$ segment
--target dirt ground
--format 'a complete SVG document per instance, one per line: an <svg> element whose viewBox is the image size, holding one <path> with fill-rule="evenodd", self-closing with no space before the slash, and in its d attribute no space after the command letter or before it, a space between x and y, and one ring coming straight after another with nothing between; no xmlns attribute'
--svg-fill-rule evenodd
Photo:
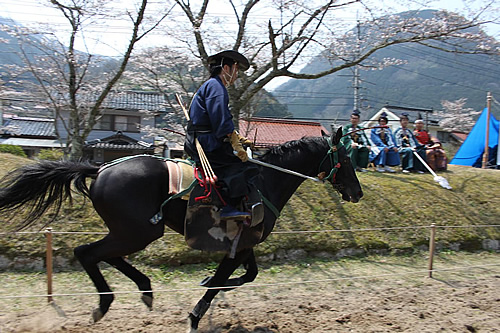
<svg viewBox="0 0 500 333"><path fill-rule="evenodd" d="M499 256L488 258L490 267L456 272L435 273L433 279L422 276L400 275L368 279L319 282L310 284L264 286L238 289L218 296L200 324L199 332L258 333L274 332L278 333L317 332L500 332L500 267ZM160 292L156 294L154 309L150 312L139 300L139 295L118 295L107 315L98 323L90 323L90 313L96 302L96 296L57 298L55 304L49 305L38 300L38 304L26 307L24 303L6 303L12 311L2 306L0 312L0 332L186 332L186 315L202 294L202 289L188 292ZM396 264L373 273L403 272L409 267L398 268ZM308 270L302 270L299 280L317 279L317 271L308 275ZM273 275L274 282L280 282L280 277L290 278L284 273ZM332 278L331 271L324 270L323 278ZM380 269L381 263L372 263ZM267 283L265 271L263 283Z"/></svg>

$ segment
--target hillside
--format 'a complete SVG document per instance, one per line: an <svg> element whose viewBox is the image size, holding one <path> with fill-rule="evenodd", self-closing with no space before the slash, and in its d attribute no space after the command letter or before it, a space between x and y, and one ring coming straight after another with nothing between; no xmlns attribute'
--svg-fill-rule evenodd
<svg viewBox="0 0 500 333"><path fill-rule="evenodd" d="M441 100L453 101L463 97L468 99L467 106L480 111L486 106L486 92L491 91L494 96L500 96L500 82L498 81L500 56L473 55L448 53L418 44L400 44L378 51L371 57L379 61L385 58L405 60L405 64L389 66L381 70L360 70L361 80L361 90L363 117L369 117L387 103L400 106L441 109ZM273 92L281 103L287 104L290 112L296 117L333 118L347 118L353 108L353 69L350 68L316 80L290 80L276 88ZM319 55L302 69L301 72L312 73L331 67L330 63ZM494 112L495 116L500 115L498 107Z"/></svg>
<svg viewBox="0 0 500 333"><path fill-rule="evenodd" d="M454 189L450 191L445 190L435 183L430 175L381 174L373 172L358 175L365 194L359 204L343 203L330 186L305 181L282 212L275 231L320 230L344 230L339 232L272 234L267 241L256 248L258 255L273 259L283 255L289 251L303 250L312 255L319 253L334 256L371 252L382 253L407 253L422 249L428 244L429 228L350 232L345 230L373 228L428 226L432 223L446 228L438 228L437 239L440 248L480 249L485 239L500 240L500 227L474 228L473 225L487 225L500 224L500 197L497 192L500 185L500 171L450 166L450 171L443 174ZM167 234L144 250L132 256L143 262L153 264L176 264L206 261L221 256L189 249L180 235ZM22 267L25 259L44 258L45 240L43 234L0 236L0 262L4 266L11 265ZM78 197L72 205L66 204L51 226L55 231L92 232L104 232L106 228L89 203ZM55 255L59 263L74 262L72 250L75 246L98 239L103 235L74 234L76 235L56 234L54 238ZM0 154L0 175L14 167L32 161L7 154ZM17 213L14 217L0 216L1 233L10 230L13 223L21 221L23 217ZM472 226L465 228L453 228L453 226ZM31 230L43 230L43 225ZM47 216L42 223L46 223L51 216Z"/></svg>

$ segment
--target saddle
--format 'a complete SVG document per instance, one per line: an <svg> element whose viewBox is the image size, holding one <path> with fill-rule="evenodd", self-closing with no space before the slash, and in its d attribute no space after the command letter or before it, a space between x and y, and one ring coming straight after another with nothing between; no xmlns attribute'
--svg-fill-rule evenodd
<svg viewBox="0 0 500 333"><path fill-rule="evenodd" d="M190 248L206 251L221 251L228 252L232 258L237 251L254 246L260 242L263 232L264 226L262 222L264 217L264 208L260 194L256 188L252 186L249 194L241 201L239 210L251 212L251 219L233 219L221 220L220 213L224 203L216 184L211 184L205 181L201 172L188 163L182 163L184 160L167 160L166 164L169 172L169 194L174 198L180 198L188 200L188 204L184 226L185 230L185 239Z"/></svg>

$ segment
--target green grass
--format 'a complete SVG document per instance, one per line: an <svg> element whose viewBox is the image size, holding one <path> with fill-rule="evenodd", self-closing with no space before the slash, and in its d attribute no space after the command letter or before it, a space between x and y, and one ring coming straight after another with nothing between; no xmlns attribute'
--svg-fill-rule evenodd
<svg viewBox="0 0 500 333"><path fill-rule="evenodd" d="M274 231L293 230L336 230L396 227L429 226L432 222L439 226L467 226L500 224L500 198L498 194L500 171L450 166L448 172L441 173L453 188L452 192L441 188L430 175L381 174L373 172L358 174L364 193L362 200L357 204L343 203L338 194L329 186L305 181L284 209ZM321 252L334 254L341 249L354 248L369 252L379 251L405 253L411 252L428 244L429 230L425 228L387 231L327 232L308 234L272 234L264 243L255 247L258 256L294 249L304 249L310 254ZM132 257L141 262L155 265L209 262L220 257L218 253L207 253L189 249L180 235L166 235ZM78 197L71 206L66 204L51 226L56 231L106 231L106 227L94 211L91 204ZM479 250L484 239L500 239L500 227L466 228L438 228L436 239L440 248L446 248L455 243L465 250ZM0 254L11 259L22 257L44 257L44 235L11 235L0 237ZM55 256L73 260L72 248L96 240L103 236L89 235L56 235L54 239ZM8 154L0 154L0 175L15 167L32 161ZM13 223L21 221L22 215L11 217L0 216L1 231L8 230ZM47 216L35 230L40 230L53 216Z"/></svg>

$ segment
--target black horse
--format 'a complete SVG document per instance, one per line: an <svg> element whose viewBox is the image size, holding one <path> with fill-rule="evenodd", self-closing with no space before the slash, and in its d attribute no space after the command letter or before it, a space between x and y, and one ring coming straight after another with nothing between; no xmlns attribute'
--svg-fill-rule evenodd
<svg viewBox="0 0 500 333"><path fill-rule="evenodd" d="M183 235L187 201L180 199L171 200L163 208L163 216L159 223L153 225L149 219L156 214L162 204L168 197L168 171L163 160L142 155L100 170L87 163L63 161L44 161L24 166L11 172L2 180L0 192L0 212L9 212L21 207L27 209L29 214L22 227L32 225L50 206L58 211L64 201L71 196L71 185L91 199L95 209L109 228L109 233L101 240L75 248L74 253L92 280L98 292L104 293L112 291L97 266L103 260L113 266L137 284L139 290L143 291L142 300L151 309L153 300L150 279L122 258L143 249L149 244L163 235L166 226ZM261 157L262 161L296 171L309 176L323 175L341 194L344 201L358 202L363 193L346 151L340 142L341 134L341 129L333 137L306 138L289 142L274 148ZM253 248L247 248L237 252L233 258L226 254L214 275L205 285L210 287L189 315L191 331L196 332L200 320L209 307L211 302L218 292L225 289L216 287L237 286L254 280L258 272ZM260 242L264 241L273 229L277 217L270 205L281 210L304 179L262 166L257 186L262 194L272 204L266 205L264 219L264 231ZM98 321L105 315L114 299L113 294L100 294L99 306L93 311L93 320ZM230 278L232 274L241 264L246 270L245 274L236 278ZM86 184L88 177L94 178L89 190Z"/></svg>

